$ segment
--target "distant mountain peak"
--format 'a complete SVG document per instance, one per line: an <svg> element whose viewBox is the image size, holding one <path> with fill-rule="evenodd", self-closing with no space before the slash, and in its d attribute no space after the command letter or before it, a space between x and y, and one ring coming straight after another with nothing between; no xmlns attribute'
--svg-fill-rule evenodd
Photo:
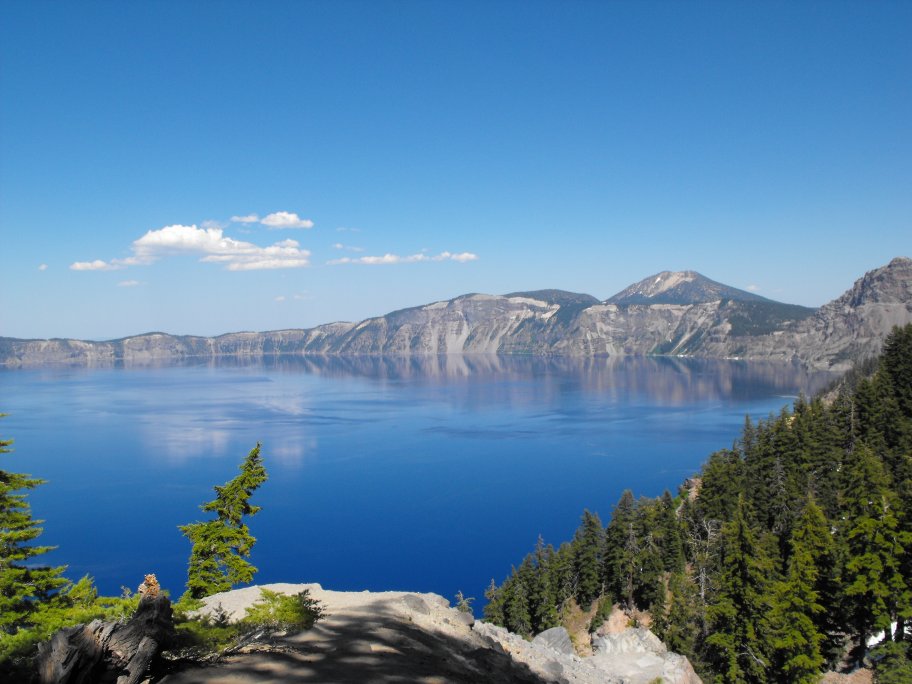
<svg viewBox="0 0 912 684"><path fill-rule="evenodd" d="M826 306L837 309L847 306L857 307L869 302L894 303L905 303L912 312L912 259L905 257L896 257L886 265L867 272L864 276L856 281L853 286L841 296ZM896 324L901 324L897 319Z"/></svg>
<svg viewBox="0 0 912 684"><path fill-rule="evenodd" d="M666 304L687 305L705 303L721 300L742 301L770 301L761 296L716 282L695 271L662 271L632 285L605 301L609 304L625 305L636 304Z"/></svg>

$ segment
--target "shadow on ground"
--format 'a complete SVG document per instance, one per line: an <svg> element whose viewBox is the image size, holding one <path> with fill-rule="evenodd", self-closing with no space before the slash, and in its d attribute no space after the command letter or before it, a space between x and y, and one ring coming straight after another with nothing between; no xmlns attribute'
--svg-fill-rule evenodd
<svg viewBox="0 0 912 684"><path fill-rule="evenodd" d="M504 651L485 647L485 643L463 624L453 624L439 628L421 628L402 613L402 601L376 601L369 612L346 612L326 617L311 630L253 645L253 651L230 656L210 666L188 668L157 680L161 684L240 684L273 682L296 683L381 683L404 682L446 683L515 682L519 684L543 684L547 681L532 673L526 665L514 662Z"/></svg>

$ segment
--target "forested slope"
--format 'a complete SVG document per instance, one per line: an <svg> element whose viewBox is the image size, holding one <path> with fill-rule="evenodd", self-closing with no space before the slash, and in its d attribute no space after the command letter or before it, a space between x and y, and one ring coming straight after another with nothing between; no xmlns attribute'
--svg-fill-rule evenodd
<svg viewBox="0 0 912 684"><path fill-rule="evenodd" d="M812 682L826 669L849 668L872 656L865 647L872 636L886 629L883 645L872 651L879 682L912 681L908 622L912 616L912 324L892 331L872 375L859 379L856 373L825 398L799 399L793 407L756 424L747 419L737 443L710 456L699 475L682 485L678 495L636 499L625 491L605 527L595 513L585 511L574 539L556 549L541 542L498 587L492 580L485 617L520 634L533 634L558 624L572 604L589 610L597 600L601 608L593 623L613 601L632 611L650 611L654 630L672 650L687 655L708 682Z"/></svg>

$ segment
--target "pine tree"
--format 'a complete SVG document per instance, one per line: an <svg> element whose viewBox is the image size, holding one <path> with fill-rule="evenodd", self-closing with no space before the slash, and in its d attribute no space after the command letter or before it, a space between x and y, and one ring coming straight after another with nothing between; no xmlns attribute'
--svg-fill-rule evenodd
<svg viewBox="0 0 912 684"><path fill-rule="evenodd" d="M896 399L900 410L905 419L912 419L912 323L905 326L894 328L885 340L881 362L881 370L888 376L893 387L893 393Z"/></svg>
<svg viewBox="0 0 912 684"><path fill-rule="evenodd" d="M666 489L661 498L660 519L658 525L659 538L658 542L661 549L663 569L667 572L679 572L683 570L685 561L683 536L672 496Z"/></svg>
<svg viewBox="0 0 912 684"><path fill-rule="evenodd" d="M510 577L501 588L504 598L504 621L506 628L515 633L524 636L532 636L532 614L529 599L530 590L529 581L532 576L531 557L527 555L519 569L513 568Z"/></svg>
<svg viewBox="0 0 912 684"><path fill-rule="evenodd" d="M825 659L820 650L825 638L818 625L825 609L818 590L821 573L821 563L832 557L833 544L825 517L811 496L810 496L789 540L790 550L786 579L776 584L774 607L772 612L773 634L772 643L779 681L797 684L810 684L818 679Z"/></svg>
<svg viewBox="0 0 912 684"><path fill-rule="evenodd" d="M697 504L702 518L720 521L730 520L739 495L745 491L745 465L738 452L731 450L722 450L712 454L702 468L702 476ZM755 443L750 453L754 453L758 450ZM755 440L755 434L750 438Z"/></svg>
<svg viewBox="0 0 912 684"><path fill-rule="evenodd" d="M772 564L757 543L746 519L744 498L739 496L733 520L724 526L717 591L707 613L712 626L706 641L711 661L724 682L731 684L766 682L770 662L767 653L766 636L768 632L766 621L768 609L768 585L772 570Z"/></svg>
<svg viewBox="0 0 912 684"><path fill-rule="evenodd" d="M61 576L66 567L34 566L29 560L50 551L55 547L30 545L43 531L40 525L43 521L32 518L30 506L27 500L27 491L42 485L45 481L23 474L0 470L0 632L11 632L27 623L30 615L68 581ZM0 454L9 453L12 440L0 440Z"/></svg>
<svg viewBox="0 0 912 684"><path fill-rule="evenodd" d="M636 504L631 490L625 490L614 509L611 520L605 532L605 549L602 572L603 582L609 593L617 599L626 601L631 607L634 600L634 583L636 571L636 560L637 544L635 526Z"/></svg>
<svg viewBox="0 0 912 684"><path fill-rule="evenodd" d="M580 607L585 610L602 594L601 568L603 560L604 530L598 515L585 510L583 514L581 523L576 533L573 544L574 548L574 567L576 575L576 588L575 597Z"/></svg>
<svg viewBox="0 0 912 684"><path fill-rule="evenodd" d="M504 611L504 602L503 595L500 589L492 578L489 585L484 594L484 596L487 602L483 610L485 620L499 626L504 626L505 622Z"/></svg>
<svg viewBox="0 0 912 684"><path fill-rule="evenodd" d="M699 632L695 627L700 622L700 608L696 584L685 572L676 572L671 574L668 585L670 599L666 612L656 623L656 633L671 651L685 655L692 660L696 656Z"/></svg>
<svg viewBox="0 0 912 684"><path fill-rule="evenodd" d="M538 633L558 625L559 619L552 565L555 557L555 551L551 545L545 545L540 535L537 541L534 558L535 572L530 593L530 601L532 614L533 632Z"/></svg>
<svg viewBox="0 0 912 684"><path fill-rule="evenodd" d="M632 558L634 571L632 576L633 602L631 607L635 606L645 610L664 611L664 603L666 590L661 542L661 526L662 504L660 499L652 500L641 497L635 510L633 531L634 543Z"/></svg>
<svg viewBox="0 0 912 684"><path fill-rule="evenodd" d="M188 573L188 591L193 598L200 598L231 589L234 585L251 581L257 569L246 560L256 540L250 533L243 519L258 512L260 507L249 504L250 495L268 478L260 456L259 442L240 466L240 474L223 486L215 486L216 498L200 507L204 512L215 512L216 519L203 522L197 522L178 527L192 544Z"/></svg>
<svg viewBox="0 0 912 684"><path fill-rule="evenodd" d="M896 515L897 503L895 495L888 487L888 479L882 463L872 451L862 443L851 455L847 475L845 541L850 555L845 567L846 594L856 643L856 656L862 657L867 637L877 630L889 630L892 619L899 615L908 617L912 603L909 587L902 573L901 561L912 541L907 533L901 529Z"/></svg>

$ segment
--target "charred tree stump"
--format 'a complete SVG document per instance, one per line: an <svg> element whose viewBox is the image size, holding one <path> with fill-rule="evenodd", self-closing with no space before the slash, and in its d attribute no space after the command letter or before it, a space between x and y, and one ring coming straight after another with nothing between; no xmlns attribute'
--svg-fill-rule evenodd
<svg viewBox="0 0 912 684"><path fill-rule="evenodd" d="M144 594L133 616L125 623L104 622L95 620L88 624L60 630L50 640L39 645L37 661L40 684L88 684L95 683L138 684L146 673L153 658L164 648L172 643L175 636L171 603L166 596Z"/></svg>

